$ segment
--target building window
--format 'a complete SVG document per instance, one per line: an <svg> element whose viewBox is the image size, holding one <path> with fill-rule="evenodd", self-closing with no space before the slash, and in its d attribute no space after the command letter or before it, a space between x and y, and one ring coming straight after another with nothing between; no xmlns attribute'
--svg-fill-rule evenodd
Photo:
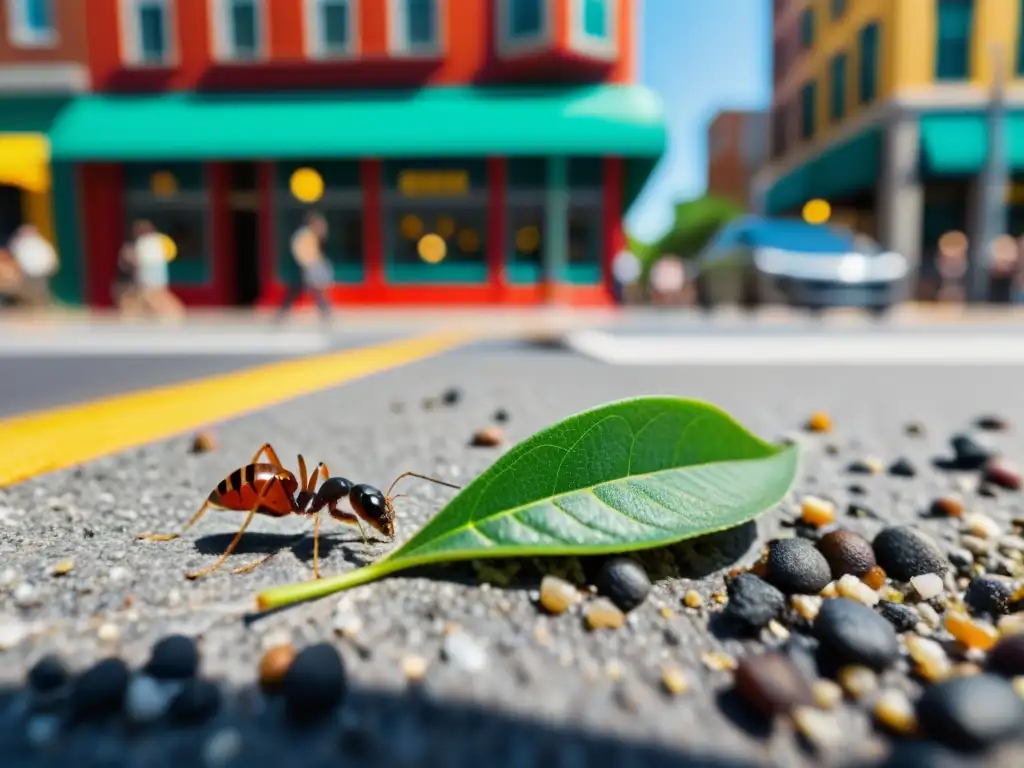
<svg viewBox="0 0 1024 768"><path fill-rule="evenodd" d="M568 273L566 277L569 282L580 284L596 284L601 282L602 245L603 241L603 164L600 157L570 158L568 166L570 198L567 227L568 231Z"/></svg>
<svg viewBox="0 0 1024 768"><path fill-rule="evenodd" d="M250 61L260 58L263 54L263 0L219 0L221 13L217 27L221 59L235 61Z"/></svg>
<svg viewBox="0 0 1024 768"><path fill-rule="evenodd" d="M541 48L549 44L550 34L550 13L549 0L500 0L498 22L496 31L498 36L498 48L504 52L519 52Z"/></svg>
<svg viewBox="0 0 1024 768"><path fill-rule="evenodd" d="M801 135L804 140L809 139L813 137L815 130L816 88L816 83L809 83L802 88L801 93Z"/></svg>
<svg viewBox="0 0 1024 768"><path fill-rule="evenodd" d="M305 224L307 216L313 211L322 214L327 223L328 232L323 247L323 253L333 267L334 281L340 284L362 283L364 275L364 245L363 200L359 161L328 161L310 160L277 163L275 186L275 209L277 213L277 254L276 273L288 285L300 279L298 268L291 254L291 240L297 230ZM299 200L292 189L297 174L309 174L314 173L323 184L316 199L310 199L306 194Z"/></svg>
<svg viewBox="0 0 1024 768"><path fill-rule="evenodd" d="M861 105L867 105L877 98L880 48L879 41L880 29L878 24L873 22L859 30L859 69L858 100Z"/></svg>
<svg viewBox="0 0 1024 768"><path fill-rule="evenodd" d="M781 158L785 154L787 147L787 138L788 112L785 105L775 105L772 110L771 121L772 119L771 132L771 156L773 160Z"/></svg>
<svg viewBox="0 0 1024 768"><path fill-rule="evenodd" d="M389 161L385 163L385 186L383 194L385 269L387 281L397 283L485 284L488 278L487 259L488 190L486 161L474 159L462 161Z"/></svg>
<svg viewBox="0 0 1024 768"><path fill-rule="evenodd" d="M54 12L54 0L7 0L8 36L12 44L18 47L32 47L53 45L56 40L56 34Z"/></svg>
<svg viewBox="0 0 1024 768"><path fill-rule="evenodd" d="M800 20L800 35L801 45L804 50L809 49L814 45L815 31L815 15L813 9L807 9L802 12Z"/></svg>
<svg viewBox="0 0 1024 768"><path fill-rule="evenodd" d="M143 66L166 66L171 64L173 56L172 37L173 22L172 18L173 0L123 0L122 10L124 22L126 59L133 64Z"/></svg>
<svg viewBox="0 0 1024 768"><path fill-rule="evenodd" d="M545 251L547 170L547 160L543 157L518 157L508 159L507 225L507 241L505 251L508 255L506 265L507 278L511 284L536 284L542 281L542 255Z"/></svg>
<svg viewBox="0 0 1024 768"><path fill-rule="evenodd" d="M344 57L355 53L358 39L356 15L358 0L307 0L307 39L312 42L311 54L322 57Z"/></svg>
<svg viewBox="0 0 1024 768"><path fill-rule="evenodd" d="M617 0L572 0L572 39L574 48L588 53L612 57L617 51L617 32L618 4Z"/></svg>
<svg viewBox="0 0 1024 768"><path fill-rule="evenodd" d="M834 21L841 19L847 10L848 0L831 0L830 4L831 18Z"/></svg>
<svg viewBox="0 0 1024 768"><path fill-rule="evenodd" d="M845 115L847 66L847 55L845 53L834 56L830 64L830 120L835 121L841 121Z"/></svg>
<svg viewBox="0 0 1024 768"><path fill-rule="evenodd" d="M392 51L406 56L435 56L440 54L442 50L441 38L443 19L441 6L442 0L390 0L391 20L390 24Z"/></svg>
<svg viewBox="0 0 1024 768"><path fill-rule="evenodd" d="M212 279L209 210L209 197L203 165L199 163L129 163L124 166L125 189L124 212L124 236L126 241L132 239L133 224L139 221L149 221L172 245L168 277L171 285L208 285Z"/></svg>
<svg viewBox="0 0 1024 768"><path fill-rule="evenodd" d="M938 0L937 13L938 21L935 69L936 80L962 80L968 78L970 66L970 40L973 26L974 4L973 0Z"/></svg>

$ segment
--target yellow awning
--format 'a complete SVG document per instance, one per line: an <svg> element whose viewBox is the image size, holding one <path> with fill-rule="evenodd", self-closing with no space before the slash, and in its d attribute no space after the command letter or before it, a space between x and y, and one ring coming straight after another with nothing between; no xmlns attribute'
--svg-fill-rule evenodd
<svg viewBox="0 0 1024 768"><path fill-rule="evenodd" d="M50 172L49 168L50 154L49 141L45 135L34 133L8 133L0 135L0 184L15 186L33 193L41 193L47 191L50 185Z"/></svg>

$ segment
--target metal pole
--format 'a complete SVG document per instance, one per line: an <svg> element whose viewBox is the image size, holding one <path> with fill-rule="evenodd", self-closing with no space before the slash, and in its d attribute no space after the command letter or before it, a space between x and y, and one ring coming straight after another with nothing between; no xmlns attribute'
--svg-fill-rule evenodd
<svg viewBox="0 0 1024 768"><path fill-rule="evenodd" d="M1006 221L1006 198L1009 179L1006 151L1006 120L1005 81L1003 47L999 44L993 44L992 51L993 83L987 110L987 144L988 150L975 203L977 210L975 220L981 225L971 239L970 246L968 297L971 302L984 302L988 297L988 268L993 240L1005 233Z"/></svg>

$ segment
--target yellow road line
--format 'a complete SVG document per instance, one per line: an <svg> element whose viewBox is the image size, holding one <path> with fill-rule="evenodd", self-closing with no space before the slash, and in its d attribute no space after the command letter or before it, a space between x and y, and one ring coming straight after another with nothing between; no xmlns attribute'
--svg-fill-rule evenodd
<svg viewBox="0 0 1024 768"><path fill-rule="evenodd" d="M467 333L441 333L266 365L188 382L132 392L75 405L58 407L0 420L0 488L46 473L163 439L395 367L433 356L461 345L478 336Z"/></svg>

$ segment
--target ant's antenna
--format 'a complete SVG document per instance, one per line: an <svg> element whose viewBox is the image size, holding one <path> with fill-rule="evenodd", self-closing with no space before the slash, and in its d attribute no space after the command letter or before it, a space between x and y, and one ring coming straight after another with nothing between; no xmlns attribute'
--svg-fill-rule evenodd
<svg viewBox="0 0 1024 768"><path fill-rule="evenodd" d="M391 498L391 492L400 480L406 477L413 477L431 482L440 485L458 490L462 487L431 477L413 472L404 472L396 478L389 488L385 496Z"/></svg>

